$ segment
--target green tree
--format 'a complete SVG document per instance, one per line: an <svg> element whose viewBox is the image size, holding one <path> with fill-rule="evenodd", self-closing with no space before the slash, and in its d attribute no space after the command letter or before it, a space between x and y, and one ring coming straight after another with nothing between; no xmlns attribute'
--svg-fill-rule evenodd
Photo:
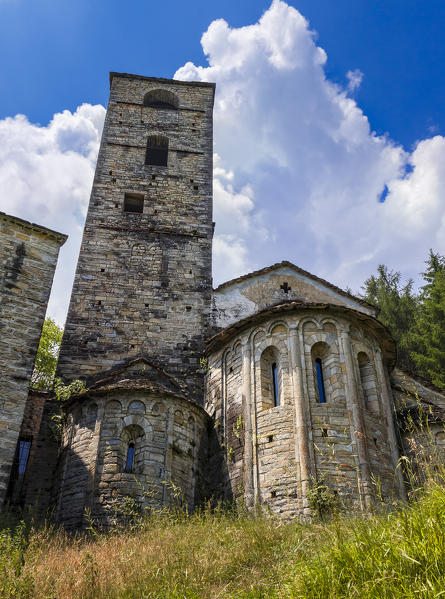
<svg viewBox="0 0 445 599"><path fill-rule="evenodd" d="M412 356L412 352L416 344L414 333L419 306L419 299L413 291L413 281L409 280L406 284L402 284L400 272L391 271L384 265L378 265L377 275L373 275L366 280L363 287L364 291L362 298L381 309L377 318L389 329L397 344L398 352L397 366L405 369L413 370L415 366Z"/></svg>
<svg viewBox="0 0 445 599"><path fill-rule="evenodd" d="M42 390L47 390L51 389L53 385L55 372L57 364L59 351L63 333L63 329L56 324L51 318L47 317L44 323L35 362L34 369L31 380L31 387Z"/></svg>
<svg viewBox="0 0 445 599"><path fill-rule="evenodd" d="M445 388L445 257L435 253L431 249L429 258L426 262L427 267L423 275L425 282L420 295L420 307L415 336L417 349L412 355L417 371L438 387Z"/></svg>

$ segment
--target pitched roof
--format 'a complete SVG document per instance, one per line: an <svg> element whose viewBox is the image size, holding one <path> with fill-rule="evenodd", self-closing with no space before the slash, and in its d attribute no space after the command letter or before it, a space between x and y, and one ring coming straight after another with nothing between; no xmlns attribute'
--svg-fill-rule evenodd
<svg viewBox="0 0 445 599"><path fill-rule="evenodd" d="M283 261L269 266L225 282L218 286L213 292L217 292L230 286L246 280L260 276L281 268L286 267L291 268L301 275L311 279L327 287L341 295L349 299L356 301L362 305L375 310L377 315L381 309L360 298L349 293L329 282L305 270L286 260Z"/></svg>

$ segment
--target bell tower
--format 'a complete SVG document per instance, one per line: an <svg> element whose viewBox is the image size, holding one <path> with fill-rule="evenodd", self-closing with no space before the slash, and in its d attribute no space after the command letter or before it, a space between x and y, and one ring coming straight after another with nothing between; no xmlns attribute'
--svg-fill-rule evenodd
<svg viewBox="0 0 445 599"><path fill-rule="evenodd" d="M211 281L212 207L212 115L215 87L213 83L186 82L125 74L110 73L110 95L85 227L57 371L65 380L97 378L103 372L141 355L153 362L186 385L191 398L202 402L200 365L210 307Z"/></svg>

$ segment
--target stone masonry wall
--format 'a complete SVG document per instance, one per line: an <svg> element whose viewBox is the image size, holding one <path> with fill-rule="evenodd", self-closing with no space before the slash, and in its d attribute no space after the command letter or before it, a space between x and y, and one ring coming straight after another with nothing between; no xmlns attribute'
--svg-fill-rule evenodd
<svg viewBox="0 0 445 599"><path fill-rule="evenodd" d="M380 340L352 315L326 316L323 311L295 310L244 328L210 352L207 382L206 408L217 422L227 423L219 430L221 445L225 451L232 491L235 497L243 497L248 506L257 501L268 506L274 512L288 518L310 514L307 494L312 480L323 477L345 506L366 509L381 496L385 502L391 502L393 498L403 496L403 485L396 471L398 452L392 415L392 404ZM377 400L367 406L357 357L365 353L371 360L364 382L368 392L372 382ZM261 358L272 354L277 370L278 405L270 404L271 373L263 371L271 367L268 361ZM315 366L316 358L321 359L326 402L320 402ZM235 385L231 386L231 377L237 377Z"/></svg>
<svg viewBox="0 0 445 599"><path fill-rule="evenodd" d="M105 526L112 526L121 513L123 503L128 497L144 508L160 508L166 505L183 504L192 510L200 498L200 483L205 465L206 445L208 417L203 409L191 402L178 398L134 390L116 390L103 394L91 393L71 406L67 425L64 431L58 471L56 478L59 482L55 492L56 505L55 518L70 529L85 526L85 510L89 509L92 517ZM134 443L134 466L130 472L126 471L126 462L128 447L130 442Z"/></svg>
<svg viewBox="0 0 445 599"><path fill-rule="evenodd" d="M210 307L212 222L212 116L214 85L125 75L113 74L109 101L90 202L59 362L59 372L65 379L86 378L134 356L142 354L157 362L167 371L187 383L192 397L202 402L202 376L199 371ZM168 136L168 166L145 165L146 143L149 135ZM177 109L154 108L142 105L147 91L160 89L175 94L179 104ZM139 194L143 199L143 213L124 212L125 193Z"/></svg>
<svg viewBox="0 0 445 599"><path fill-rule="evenodd" d="M0 212L0 440L0 505L4 501L28 394L28 389L60 247L66 241L66 236Z"/></svg>

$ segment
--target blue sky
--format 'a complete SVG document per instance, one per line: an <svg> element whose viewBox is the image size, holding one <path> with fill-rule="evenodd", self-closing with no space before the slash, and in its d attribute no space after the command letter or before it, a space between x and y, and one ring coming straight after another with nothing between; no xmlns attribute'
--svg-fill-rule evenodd
<svg viewBox="0 0 445 599"><path fill-rule="evenodd" d="M0 96L0 118L22 112L33 122L47 123L54 113L67 108L73 110L83 102L106 104L107 98L107 73L111 70L169 77L188 59L199 65L205 62L199 42L202 34L213 20L223 17L233 28L256 22L271 3L260 0L191 1L172 0L158 3L145 0L97 0L56 1L52 0L0 0L0 68L3 92ZM357 97L372 126L379 134L386 133L409 148L415 141L435 133L444 133L445 126L443 66L445 62L445 4L442 0L372 0L302 0L287 3L297 8L310 22L310 26L318 33L318 41L328 54L326 74L335 81L344 83L346 72L358 68L365 75Z"/></svg>
<svg viewBox="0 0 445 599"><path fill-rule="evenodd" d="M214 187L215 222L214 284L286 258L340 286L358 291L363 281L383 262L417 280L430 247L445 254L445 118L443 109L445 49L445 1L369 0L234 1L192 2L106 1L0 0L0 54L2 93L0 97L0 209L70 234L70 240L62 250L49 312L63 322L78 251L108 95L109 70L183 79L216 81Z"/></svg>

